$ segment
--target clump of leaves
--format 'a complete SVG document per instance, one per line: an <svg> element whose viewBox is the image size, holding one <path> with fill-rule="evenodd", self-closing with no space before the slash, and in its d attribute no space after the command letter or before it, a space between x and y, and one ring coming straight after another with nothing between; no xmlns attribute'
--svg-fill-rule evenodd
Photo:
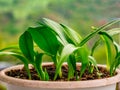
<svg viewBox="0 0 120 90"><path fill-rule="evenodd" d="M61 68L64 62L67 62L69 71L68 72L68 80L69 80L76 75L76 79L80 79L84 72L85 72L86 68L88 68L90 73L94 72L93 71L93 69L96 69L98 71L98 75L100 75L98 70L96 61L94 57L95 50L98 45L100 45L101 42L104 42L106 47L107 63L107 68L110 72L111 77L115 73L116 69L120 63L120 47L117 43L112 37L112 36L120 33L120 28L115 28L111 30L106 30L108 27L116 23L120 22L120 20L115 20L104 25L98 28L94 28L94 30L84 38L82 38L82 36L75 31L69 27L63 24L60 24L49 19L44 18L39 24L37 27L30 27L20 36L19 41L19 45L20 51L13 50L16 48L10 47L12 48L7 48L0 50L0 55L4 55L2 54L8 55L12 55L20 59L23 63L25 68L28 73L29 79L31 79L31 76L30 71L28 65L31 64L32 64L37 72L38 75L41 80L49 80L49 76L46 70L43 70L42 66L43 58L44 55L47 55L51 57L54 64L56 68L54 79L55 81L58 76L61 77L62 77L62 73ZM93 46L91 50L87 47L87 43L91 38L96 37L97 35L96 41ZM77 62L81 62L81 69L80 76L77 76L76 71L76 64ZM35 50L35 43L42 51L43 52L35 51ZM115 54L113 54L113 47L115 51ZM4 50L9 50L9 52L7 51Z"/></svg>

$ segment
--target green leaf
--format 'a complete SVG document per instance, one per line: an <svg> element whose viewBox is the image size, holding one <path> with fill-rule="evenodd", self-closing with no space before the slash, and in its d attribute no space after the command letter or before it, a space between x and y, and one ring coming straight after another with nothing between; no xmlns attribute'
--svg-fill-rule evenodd
<svg viewBox="0 0 120 90"><path fill-rule="evenodd" d="M112 41L113 43L113 39L105 32L100 32L99 34L101 35L106 45L106 49L107 59L107 67L109 70L111 65L112 65L114 57L112 51L113 53L111 46Z"/></svg>
<svg viewBox="0 0 120 90"><path fill-rule="evenodd" d="M115 59L110 68L110 74L112 77L115 73L116 69L120 64L120 52L118 53L117 54L117 55Z"/></svg>
<svg viewBox="0 0 120 90"><path fill-rule="evenodd" d="M120 28L114 28L112 29L111 29L107 31L106 31L109 35L113 36L117 34L120 34Z"/></svg>
<svg viewBox="0 0 120 90"><path fill-rule="evenodd" d="M29 79L31 79L31 75L29 67L29 63L27 59L22 56L18 54L19 55L15 54L12 56L14 56L23 62L25 68L27 72Z"/></svg>
<svg viewBox="0 0 120 90"><path fill-rule="evenodd" d="M87 67L89 62L88 58L89 54L88 49L87 50L86 46L81 46L83 47L79 48L78 52L79 58L78 56L79 60L79 62L80 60L82 64L80 72L80 78L82 76Z"/></svg>
<svg viewBox="0 0 120 90"><path fill-rule="evenodd" d="M61 68L63 63L68 59L71 54L77 50L78 50L79 47L75 47L75 46L71 44L67 44L69 45L66 45L63 49L61 53L60 59L57 65L55 74L54 81L56 79L58 74L59 74L61 78L62 75Z"/></svg>
<svg viewBox="0 0 120 90"><path fill-rule="evenodd" d="M114 47L115 45L116 55L115 60L113 62L110 68L110 72L111 76L114 75L115 72L117 67L119 66L120 62L120 45L119 45L114 41L113 40Z"/></svg>
<svg viewBox="0 0 120 90"><path fill-rule="evenodd" d="M95 65L96 70L99 71L97 67L97 63L94 57L93 56L89 56L89 63L90 61L93 65L94 67Z"/></svg>
<svg viewBox="0 0 120 90"><path fill-rule="evenodd" d="M45 70L45 81L49 81L49 75L46 69Z"/></svg>
<svg viewBox="0 0 120 90"><path fill-rule="evenodd" d="M72 55L70 55L67 61L68 63L68 80L69 80L74 77L74 73L76 77L77 80L76 66L76 60L74 54Z"/></svg>
<svg viewBox="0 0 120 90"><path fill-rule="evenodd" d="M109 56L107 57L111 58L112 58L111 61L112 61L111 65L110 66L110 74L111 76L114 75L116 69L120 63L119 59L120 61L120 56L119 58L120 54L119 55L120 51L120 45L115 42L110 36L110 35L113 36L120 33L119 28L114 28L116 29L112 29L109 31L104 32L105 35L106 33L106 35L113 43L116 53L116 57L113 59L112 57L113 57L113 54L111 50L111 55L110 53L110 49L109 48L108 54L110 54ZM111 57L110 57L110 56L111 56Z"/></svg>
<svg viewBox="0 0 120 90"><path fill-rule="evenodd" d="M119 54L120 50L120 45L114 41L113 40L114 47L115 45L116 53ZM116 56L117 56L117 55L116 54Z"/></svg>
<svg viewBox="0 0 120 90"><path fill-rule="evenodd" d="M49 81L47 80L49 80L49 76L46 69L44 70L46 71L43 71L42 64L42 58L45 53L36 53L35 67L36 70L41 80Z"/></svg>
<svg viewBox="0 0 120 90"><path fill-rule="evenodd" d="M64 34L64 28L58 23L49 19L45 18L44 17L42 23L39 23L44 26L44 25L52 29L58 36L58 38L62 45L65 45L69 43L66 41L66 38Z"/></svg>
<svg viewBox="0 0 120 90"><path fill-rule="evenodd" d="M52 31L51 29L43 26L39 27L33 28L29 28L28 30L32 36L33 39L38 46L45 52L51 55L56 55L57 51L59 48L59 43L56 36Z"/></svg>
<svg viewBox="0 0 120 90"><path fill-rule="evenodd" d="M19 60L23 62L24 66L27 71L29 78L30 80L31 78L31 76L30 71L28 65L29 63L27 59L23 56L17 53L9 52L0 52L0 55L10 55L14 56L19 59Z"/></svg>
<svg viewBox="0 0 120 90"><path fill-rule="evenodd" d="M10 55L14 56L18 58L19 56L19 58L23 63L27 64L29 62L27 61L29 60L25 59L26 58L21 55L13 52L0 52L0 55Z"/></svg>
<svg viewBox="0 0 120 90"><path fill-rule="evenodd" d="M36 53L35 66L35 68L41 80L45 80L45 74L42 68L42 58L44 54L45 53L39 53L41 54Z"/></svg>
<svg viewBox="0 0 120 90"><path fill-rule="evenodd" d="M93 37L97 35L95 34L97 34L101 31L102 31L112 25L116 23L120 22L119 18L118 20L115 20L108 23L98 28L93 32L91 33L87 36L80 42L79 46L82 46L83 45Z"/></svg>
<svg viewBox="0 0 120 90"><path fill-rule="evenodd" d="M76 30L73 30L69 27L62 24L61 25L64 29L65 33L69 38L69 40L70 38L72 42L76 45L78 45L82 39L82 37L76 32L74 31Z"/></svg>
<svg viewBox="0 0 120 90"><path fill-rule="evenodd" d="M100 43L101 40L100 39L96 41L93 46L91 50L91 54L89 55L93 56L93 55L95 51L95 50Z"/></svg>
<svg viewBox="0 0 120 90"><path fill-rule="evenodd" d="M16 46L11 46L9 47L5 47L7 48L0 49L0 52L7 50L16 50L20 49Z"/></svg>
<svg viewBox="0 0 120 90"><path fill-rule="evenodd" d="M72 65L73 69L76 70L76 60L74 52L73 55L72 53L69 57L69 60Z"/></svg>
<svg viewBox="0 0 120 90"><path fill-rule="evenodd" d="M19 41L19 46L21 50L24 55L30 62L31 63L33 64L34 62L34 54L33 45L33 41L31 36L29 32L26 31L20 36Z"/></svg>

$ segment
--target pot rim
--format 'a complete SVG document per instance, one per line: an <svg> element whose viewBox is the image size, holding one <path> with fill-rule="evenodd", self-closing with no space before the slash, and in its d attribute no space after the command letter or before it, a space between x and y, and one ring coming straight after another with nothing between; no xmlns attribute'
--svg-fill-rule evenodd
<svg viewBox="0 0 120 90"><path fill-rule="evenodd" d="M116 71L117 73L118 74L112 77L101 79L90 80L84 81L46 81L32 80L20 79L12 77L6 75L5 72L6 72L12 69L19 69L23 67L23 65L15 65L17 66L13 66L5 69L1 71L0 72L0 80L9 84L13 84L14 85L26 87L37 88L58 88L62 89L69 88L67 89L74 88L84 88L99 87L108 85L115 84L120 81L120 71L118 68ZM49 65L54 63L43 63L43 65ZM106 67L105 65L104 65L99 65L97 66ZM80 65L80 63L76 63L79 65ZM65 62L64 64L66 64Z"/></svg>

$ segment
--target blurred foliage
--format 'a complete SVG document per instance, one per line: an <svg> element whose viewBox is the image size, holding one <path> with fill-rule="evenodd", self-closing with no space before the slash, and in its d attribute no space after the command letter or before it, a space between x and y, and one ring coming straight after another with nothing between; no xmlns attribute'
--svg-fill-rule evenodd
<svg viewBox="0 0 120 90"><path fill-rule="evenodd" d="M91 26L98 26L103 24L107 22L120 17L119 8L120 10L120 0L0 0L0 49L7 46L16 45L19 35L30 26L37 25L37 23L40 19L44 17L52 19L58 22L60 22L70 26L71 27L81 34L83 35L81 36L87 35L88 32L91 32ZM98 49L98 51L96 54L97 57L101 57L98 54L100 53L104 54L103 51L103 47L99 47L102 49ZM100 58L100 59L101 60L103 58Z"/></svg>
<svg viewBox="0 0 120 90"><path fill-rule="evenodd" d="M6 90L6 89L0 82L0 90Z"/></svg>

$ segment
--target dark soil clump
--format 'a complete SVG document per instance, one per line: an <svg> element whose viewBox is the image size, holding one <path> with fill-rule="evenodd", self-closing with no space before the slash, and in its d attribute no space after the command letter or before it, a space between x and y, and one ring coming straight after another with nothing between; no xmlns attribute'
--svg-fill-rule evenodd
<svg viewBox="0 0 120 90"><path fill-rule="evenodd" d="M93 70L93 73L90 73L87 68L85 72L79 80L83 80L81 81L86 80L90 80L99 79L106 78L110 77L110 73L104 68L100 67L98 67L99 71L98 73L96 69ZM26 71L23 67L23 69L16 70L12 70L8 72L6 72L7 75L13 77L23 79L28 79L28 76ZM46 69L49 75L50 81L54 81L53 80L55 73L55 66L53 65L48 65L50 66L45 66L42 68ZM62 78L59 77L58 76L56 81L67 81L68 79L67 80L68 76L68 69L67 65L66 65L62 67ZM32 80L40 80L39 76L37 74L36 70L34 68L30 69L30 71L32 76ZM76 72L77 74L74 75L80 76L80 67L81 66L77 67ZM76 81L76 76L74 76L74 77L69 80L71 81Z"/></svg>

